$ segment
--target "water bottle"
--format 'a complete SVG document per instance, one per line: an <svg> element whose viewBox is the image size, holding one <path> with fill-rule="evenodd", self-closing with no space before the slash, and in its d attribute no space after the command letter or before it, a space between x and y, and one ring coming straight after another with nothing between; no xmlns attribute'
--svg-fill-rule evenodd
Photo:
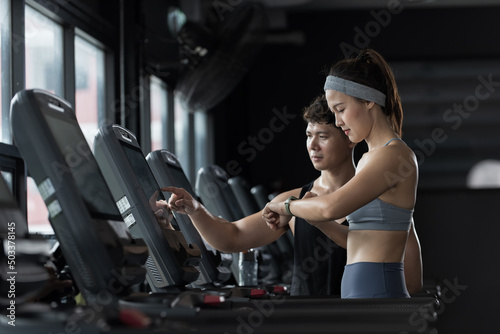
<svg viewBox="0 0 500 334"><path fill-rule="evenodd" d="M254 249L250 249L239 254L238 271L238 281L240 286L258 286L258 268L257 253Z"/></svg>

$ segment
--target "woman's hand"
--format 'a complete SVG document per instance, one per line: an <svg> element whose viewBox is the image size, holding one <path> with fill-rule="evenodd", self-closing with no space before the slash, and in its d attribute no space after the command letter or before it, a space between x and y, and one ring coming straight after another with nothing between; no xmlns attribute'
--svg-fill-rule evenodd
<svg viewBox="0 0 500 334"><path fill-rule="evenodd" d="M171 187L165 187L160 189L163 191L169 192L172 194L168 200L168 204L171 210L177 212L184 214L188 214L188 215L193 213L200 207L200 203L191 196L192 195L183 188Z"/></svg>

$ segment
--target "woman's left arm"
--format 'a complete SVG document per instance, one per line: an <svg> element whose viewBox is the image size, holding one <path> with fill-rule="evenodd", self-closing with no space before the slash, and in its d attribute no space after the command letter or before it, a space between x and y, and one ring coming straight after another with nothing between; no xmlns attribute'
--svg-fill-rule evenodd
<svg viewBox="0 0 500 334"><path fill-rule="evenodd" d="M390 189L396 186L404 177L408 177L401 169L400 162L405 153L401 150L390 147L385 148L371 155L369 159L353 178L335 192L328 194L311 198L290 201L288 207L290 212L294 215L309 221L320 222L330 221L342 218L353 212L383 194ZM289 220L290 216L285 207L285 202L267 203L263 213L263 217L272 229L276 229ZM413 154L410 150L409 159L413 159Z"/></svg>

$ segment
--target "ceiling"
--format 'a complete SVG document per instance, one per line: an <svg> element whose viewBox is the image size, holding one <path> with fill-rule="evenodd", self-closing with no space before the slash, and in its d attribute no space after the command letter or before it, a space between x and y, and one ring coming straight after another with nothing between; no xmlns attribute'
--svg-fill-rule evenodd
<svg viewBox="0 0 500 334"><path fill-rule="evenodd" d="M318 10L353 9L368 9L388 7L391 4L402 4L403 6L422 7L430 8L431 7L467 7L472 6L476 7L481 6L500 6L500 0L259 0L269 7L282 8L286 8L289 10Z"/></svg>

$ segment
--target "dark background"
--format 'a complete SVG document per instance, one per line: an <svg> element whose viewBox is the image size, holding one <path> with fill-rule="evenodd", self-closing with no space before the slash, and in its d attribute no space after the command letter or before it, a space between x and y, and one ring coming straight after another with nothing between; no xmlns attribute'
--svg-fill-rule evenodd
<svg viewBox="0 0 500 334"><path fill-rule="evenodd" d="M305 124L300 117L302 110L317 94L321 93L324 82L324 70L344 56L339 45L344 42L353 45L355 36L354 26L364 30L366 24L374 20L369 10L326 12L290 12L288 18L289 31L303 31L306 42L302 45L266 45L249 73L226 100L211 111L216 117L216 162L222 166L231 160L239 161L244 168L241 173L253 183L269 185L281 179L285 189L301 186L316 175L310 164L305 148ZM455 62L498 62L500 54L500 44L495 36L500 30L500 7L480 8L438 8L426 9L404 8L399 14L391 16L391 22L370 40L370 46L377 50L391 63L419 62L432 64L439 72L439 66ZM487 143L488 150L476 143L468 143L480 136L491 136L500 122L499 106L500 91L495 91L458 130L452 131L440 116L455 103L461 103L469 95L474 95L475 88L479 82L475 76L493 74L493 81L500 82L500 72L485 71L470 74L470 78L460 78L443 83L443 90L449 86L455 88L456 95L435 103L431 109L428 105L405 104L405 97L412 100L411 91L404 95L400 86L406 119L403 125L403 139L416 150L415 140L430 138L432 128L443 127L451 137L466 134L469 140L453 142L453 138L442 145L438 144L434 154L421 163L421 182L430 187L437 187L428 183L426 176L434 178L448 177L449 171L435 177L426 165L431 165L436 158L445 163L449 153L469 161L454 179L441 186L446 187L463 187L466 183L466 175L471 166L479 160L498 157L499 153L492 137ZM257 137L263 128L269 128L274 108L282 111L284 107L288 113L297 115L283 131L274 134L272 140L261 149L252 161L247 161L250 154L241 154L237 148L251 136ZM418 89L429 89L429 100L437 81L445 79L438 77L419 81ZM472 152L481 149L483 154L472 157L463 154L465 150ZM471 127L478 122L489 128ZM490 108L494 109L494 119L489 118Z"/></svg>
<svg viewBox="0 0 500 334"><path fill-rule="evenodd" d="M412 1L406 0L398 14L392 14L388 23L370 35L369 45L381 53L393 67L401 94L405 116L402 137L419 156L420 179L415 214L416 229L421 241L425 280L441 282L443 295L437 327L440 333L498 333L500 329L497 300L500 295L498 280L500 259L496 247L500 230L498 215L500 189L471 189L467 187L467 176L472 166L485 159L500 160L500 87L493 86L489 98L482 100L456 128L443 117L449 109L474 97L481 78L490 78L495 83L500 82L500 0L459 0ZM387 5L395 1L347 1L325 0L281 1L282 6L269 6L277 1L263 1L271 24L267 32L267 41L247 72L225 99L207 112L214 117L215 163L224 168L232 175L242 175L252 185L264 185L274 192L300 187L319 175L311 166L305 147L305 125L300 116L303 108L323 89L324 70L344 56L340 45L355 46L360 40L359 33L377 25L373 12L387 11ZM175 76L168 72L168 64L178 62L176 40L162 34L165 29L165 14L170 6L179 6L188 13L188 17L204 23L217 4L239 4L238 0L182 0L104 1L84 1L90 12L97 12L111 28L109 36L117 45L120 14L126 23L122 28L126 36L123 57L127 70L123 78L125 89L136 87L140 71L156 70L170 75L164 77L171 88L175 85ZM137 121L140 117L132 109L123 123L137 135L140 130ZM275 119L277 114L297 115L283 127ZM447 138L439 141L432 139L437 129ZM72 9L73 4L78 2L66 2L62 8ZM89 26L84 30L95 31L100 26ZM231 161L240 168L226 168Z"/></svg>

